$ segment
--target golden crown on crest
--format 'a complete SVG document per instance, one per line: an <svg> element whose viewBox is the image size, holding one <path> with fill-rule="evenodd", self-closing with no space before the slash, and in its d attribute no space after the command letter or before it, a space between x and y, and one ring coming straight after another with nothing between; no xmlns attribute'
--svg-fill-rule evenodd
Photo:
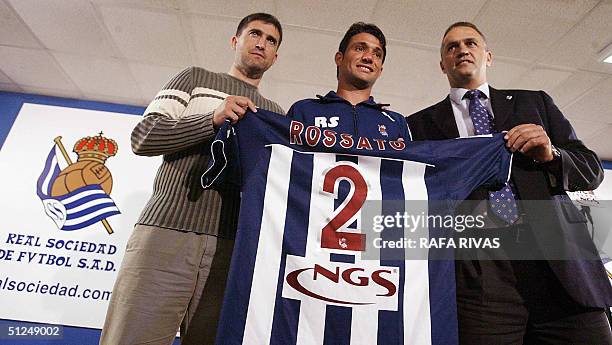
<svg viewBox="0 0 612 345"><path fill-rule="evenodd" d="M96 136L91 137L89 136L82 138L75 143L73 151L79 155L77 161L95 161L100 163L104 163L108 157L114 156L117 152L117 144L114 140L102 136L104 132L101 132Z"/></svg>

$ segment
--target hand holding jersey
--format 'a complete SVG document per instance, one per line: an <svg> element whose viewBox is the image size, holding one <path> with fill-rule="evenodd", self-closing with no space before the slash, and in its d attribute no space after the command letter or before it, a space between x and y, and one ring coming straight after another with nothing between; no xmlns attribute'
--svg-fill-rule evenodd
<svg viewBox="0 0 612 345"><path fill-rule="evenodd" d="M507 140L507 145L512 152L519 152L531 158L535 161L542 163L546 163L552 161L555 157L553 153L551 141L543 127L535 124L522 124L516 126L509 130L504 138Z"/></svg>
<svg viewBox="0 0 612 345"><path fill-rule="evenodd" d="M228 96L214 112L213 117L213 124L215 128L219 128L227 119L233 124L242 118L248 110L253 112L257 112L257 109L255 105L248 97L240 96Z"/></svg>

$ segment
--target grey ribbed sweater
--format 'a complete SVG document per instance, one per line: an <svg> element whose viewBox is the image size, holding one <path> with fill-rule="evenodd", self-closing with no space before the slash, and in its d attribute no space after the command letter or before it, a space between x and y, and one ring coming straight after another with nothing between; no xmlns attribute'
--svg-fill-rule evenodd
<svg viewBox="0 0 612 345"><path fill-rule="evenodd" d="M200 186L200 177L207 167L210 156L210 144L215 135L212 122L213 111L229 95L247 96L260 108L283 114L285 113L278 104L263 97L255 87L224 73L214 73L198 67L190 67L182 71L167 83L145 110L143 120L134 128L131 138L132 149L137 155L150 156L163 155L163 160L154 182L153 193L136 223L184 231L190 231L233 238L239 206L239 191L231 189L221 191L205 190Z"/></svg>

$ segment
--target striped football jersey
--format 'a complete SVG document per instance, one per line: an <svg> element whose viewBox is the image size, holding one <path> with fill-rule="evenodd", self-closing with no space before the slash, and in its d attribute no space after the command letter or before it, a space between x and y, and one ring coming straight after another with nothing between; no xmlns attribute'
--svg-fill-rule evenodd
<svg viewBox="0 0 612 345"><path fill-rule="evenodd" d="M228 184L239 185L242 193L241 209L231 266L217 333L217 345L245 344L312 345L344 344L348 345L453 344L458 343L453 260L446 260L365 258L364 249L372 250L373 231L363 228L362 207L368 201L411 200L445 200L449 211L480 185L501 186L508 180L512 156L505 148L503 135L487 136L441 141L408 142L401 140L390 141L357 136L311 126L262 110L249 114L235 125L225 124L219 131L212 148L214 161L202 178L202 185L211 188Z"/></svg>

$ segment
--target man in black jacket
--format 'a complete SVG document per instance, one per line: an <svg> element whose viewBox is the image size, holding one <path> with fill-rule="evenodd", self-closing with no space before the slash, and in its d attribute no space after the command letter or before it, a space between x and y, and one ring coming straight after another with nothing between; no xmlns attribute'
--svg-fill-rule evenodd
<svg viewBox="0 0 612 345"><path fill-rule="evenodd" d="M568 191L595 189L603 180L603 171L598 157L578 140L570 124L544 91L510 90L497 90L487 85L486 72L494 56L487 48L485 37L473 23L459 22L450 26L442 37L440 66L451 87L448 97L436 104L409 116L407 120L414 140L437 140L506 131L507 147L515 153L511 182L501 191L505 205L495 206L494 199L500 200L499 194L484 190L476 190L472 196L488 214L488 224L522 238L519 242L530 241L529 248L537 252L534 257L546 260L524 260L532 257L509 256L513 260L458 260L456 264L457 296L460 342L466 344L612 344L610 330L603 308L612 304L612 289L600 261L584 254L595 250L588 238L586 224L573 214L570 206L556 202ZM510 216L503 218L502 210ZM522 201L511 206L516 199Z"/></svg>

